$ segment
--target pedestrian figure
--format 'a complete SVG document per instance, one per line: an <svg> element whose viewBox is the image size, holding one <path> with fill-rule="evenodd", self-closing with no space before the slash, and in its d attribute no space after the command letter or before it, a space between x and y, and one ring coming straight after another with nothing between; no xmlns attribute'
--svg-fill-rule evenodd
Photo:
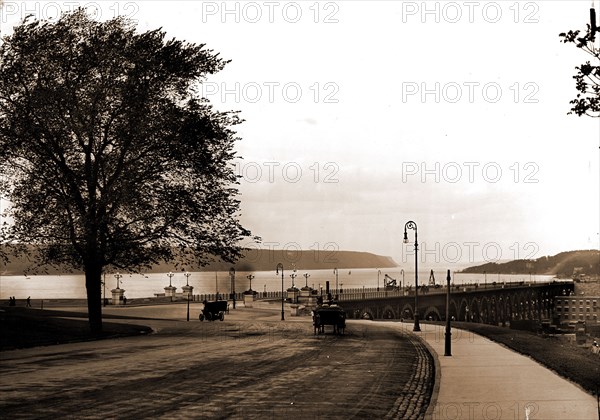
<svg viewBox="0 0 600 420"><path fill-rule="evenodd" d="M125 295L123 298L123 304L126 305L127 303L127 299Z"/></svg>
<svg viewBox="0 0 600 420"><path fill-rule="evenodd" d="M26 307L31 307L30 296L26 299Z"/></svg>

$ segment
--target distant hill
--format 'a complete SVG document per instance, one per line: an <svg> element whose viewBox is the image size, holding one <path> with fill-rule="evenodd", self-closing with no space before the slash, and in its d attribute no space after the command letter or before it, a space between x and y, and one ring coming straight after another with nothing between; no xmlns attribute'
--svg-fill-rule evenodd
<svg viewBox="0 0 600 420"><path fill-rule="evenodd" d="M294 263L297 269L302 270L343 268L391 268L399 265L390 257L377 255L366 252L344 251L330 251L324 250L312 251L249 249L243 253L243 257L234 264L216 261L195 271L227 271L233 266L236 271L263 271L274 270L280 261L286 270L292 269ZM11 262L5 266L0 266L0 275L22 275L31 264L25 257ZM159 272L180 271L181 267L174 264L161 263L147 272ZM46 274L60 274L68 271L53 268L49 268Z"/></svg>
<svg viewBox="0 0 600 420"><path fill-rule="evenodd" d="M378 255L366 252L344 251L308 251L260 250L252 249L246 251L243 258L234 265L217 261L205 267L200 271L227 271L232 266L238 271L262 271L275 270L276 265L281 262L285 269L291 269L293 263L297 269L305 270L343 268L391 268L399 265L390 257Z"/></svg>
<svg viewBox="0 0 600 420"><path fill-rule="evenodd" d="M534 273L539 274L554 275L558 277L571 277L584 275L588 277L600 276L600 251L596 250L580 250L564 252L551 256L547 256L532 260L516 260L504 263L489 263L464 269L462 273L482 273L485 271L489 273L512 274L523 274Z"/></svg>

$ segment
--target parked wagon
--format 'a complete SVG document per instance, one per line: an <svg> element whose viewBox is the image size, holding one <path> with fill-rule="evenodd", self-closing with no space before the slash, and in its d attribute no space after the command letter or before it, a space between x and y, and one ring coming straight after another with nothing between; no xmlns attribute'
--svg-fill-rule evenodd
<svg viewBox="0 0 600 420"><path fill-rule="evenodd" d="M217 301L204 301L204 307L199 315L200 322L205 319L209 321L213 321L218 319L223 322L224 316L227 309L228 302L225 300L221 300Z"/></svg>
<svg viewBox="0 0 600 420"><path fill-rule="evenodd" d="M339 306L335 304L328 305L328 303L317 307L313 312L313 318L314 334L320 334L325 332L325 326L330 324L333 328L333 334L344 334L346 315L343 309Z"/></svg>

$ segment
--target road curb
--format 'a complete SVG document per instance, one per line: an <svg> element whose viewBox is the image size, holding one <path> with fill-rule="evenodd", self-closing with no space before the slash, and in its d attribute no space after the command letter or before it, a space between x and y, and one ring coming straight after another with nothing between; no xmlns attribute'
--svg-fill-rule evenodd
<svg viewBox="0 0 600 420"><path fill-rule="evenodd" d="M440 385L441 379L441 366L439 360L439 355L423 337L419 334L412 332L412 334L418 338L423 344L432 357L434 364L434 383L429 403L428 408L425 413L424 419L433 419L433 417L439 394Z"/></svg>

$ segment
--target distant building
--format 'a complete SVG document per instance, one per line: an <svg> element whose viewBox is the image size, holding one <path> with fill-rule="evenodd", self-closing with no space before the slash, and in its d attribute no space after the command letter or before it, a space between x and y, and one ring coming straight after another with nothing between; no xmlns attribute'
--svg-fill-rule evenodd
<svg viewBox="0 0 600 420"><path fill-rule="evenodd" d="M556 296L554 299L554 310L555 314L559 319L561 323L571 323L579 321L584 321L587 323L598 323L600 312L600 296L574 295L570 296Z"/></svg>

